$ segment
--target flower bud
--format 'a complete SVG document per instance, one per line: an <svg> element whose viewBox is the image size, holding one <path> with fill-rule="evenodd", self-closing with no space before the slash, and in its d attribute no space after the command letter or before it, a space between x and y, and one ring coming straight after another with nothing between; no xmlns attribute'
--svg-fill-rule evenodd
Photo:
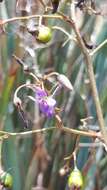
<svg viewBox="0 0 107 190"><path fill-rule="evenodd" d="M52 32L50 28L46 26L42 25L38 28L38 33L36 38L39 42L46 43L50 41L52 37Z"/></svg>
<svg viewBox="0 0 107 190"><path fill-rule="evenodd" d="M3 172L0 177L0 182L3 186L8 188L12 188L13 183L13 179L11 174L6 172Z"/></svg>
<svg viewBox="0 0 107 190"><path fill-rule="evenodd" d="M69 171L69 167L65 166L61 168L60 168L59 172L60 176L62 176L66 175Z"/></svg>
<svg viewBox="0 0 107 190"><path fill-rule="evenodd" d="M62 85L70 90L73 90L73 87L70 81L65 75L61 74L60 73L57 77L57 79L60 83Z"/></svg>
<svg viewBox="0 0 107 190"><path fill-rule="evenodd" d="M65 169L63 168L62 167L59 171L60 176L64 176L66 173Z"/></svg>
<svg viewBox="0 0 107 190"><path fill-rule="evenodd" d="M83 184L83 178L81 172L77 169L79 168L75 168L70 174L70 175L68 179L68 185L71 189L73 187L82 188Z"/></svg>

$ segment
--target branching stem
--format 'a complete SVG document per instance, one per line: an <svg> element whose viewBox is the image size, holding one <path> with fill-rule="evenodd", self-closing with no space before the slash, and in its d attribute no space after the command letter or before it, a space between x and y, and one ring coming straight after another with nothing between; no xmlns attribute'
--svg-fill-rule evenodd
<svg viewBox="0 0 107 190"><path fill-rule="evenodd" d="M71 25L75 32L77 39L78 42L84 55L85 60L85 64L86 64L89 77L91 89L92 89L92 93L96 109L97 116L98 120L102 135L103 135L104 139L104 140L107 146L107 136L105 126L103 115L100 102L98 92L97 90L95 78L93 68L92 59L83 41L79 30L76 24L76 22L73 22L71 19ZM70 20L69 18L69 22L70 24Z"/></svg>
<svg viewBox="0 0 107 190"><path fill-rule="evenodd" d="M93 50L90 54L92 56L96 53L106 44L107 44L107 39L105 39L100 45Z"/></svg>
<svg viewBox="0 0 107 190"><path fill-rule="evenodd" d="M31 135L37 133L46 132L54 130L59 130L58 127L48 127L50 128L46 128L33 130L22 132L16 133L12 132L0 131L1 138L4 137L6 138L7 136L7 138L13 136L21 136L19 137ZM79 130L74 129L66 127L61 127L61 131L63 131L67 133L72 134L83 136L91 137L95 138L99 138L101 141L101 139L103 140L100 133L95 132L91 132Z"/></svg>
<svg viewBox="0 0 107 190"><path fill-rule="evenodd" d="M9 18L11 19L6 19L0 22L0 25L4 25L12 22L23 20L27 20L35 18L41 18L41 15L32 15L28 16L20 17ZM42 15L42 18L48 18L55 19L59 19L63 20L63 17L60 15L54 14L56 15Z"/></svg>

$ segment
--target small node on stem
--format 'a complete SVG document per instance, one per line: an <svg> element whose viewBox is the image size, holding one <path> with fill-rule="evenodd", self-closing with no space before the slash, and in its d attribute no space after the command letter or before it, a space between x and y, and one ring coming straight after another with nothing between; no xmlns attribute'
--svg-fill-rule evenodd
<svg viewBox="0 0 107 190"><path fill-rule="evenodd" d="M14 94L13 102L16 107L21 107L22 103L21 99L15 95Z"/></svg>
<svg viewBox="0 0 107 190"><path fill-rule="evenodd" d="M59 172L60 176L62 176L66 175L69 171L69 167L66 165L64 166L61 168L60 168Z"/></svg>

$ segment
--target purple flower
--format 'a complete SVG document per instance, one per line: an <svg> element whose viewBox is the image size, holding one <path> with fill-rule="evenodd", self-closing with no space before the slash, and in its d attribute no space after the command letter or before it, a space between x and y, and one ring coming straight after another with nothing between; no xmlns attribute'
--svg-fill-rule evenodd
<svg viewBox="0 0 107 190"><path fill-rule="evenodd" d="M47 97L47 95L46 91L40 88L41 87L36 87L36 98L37 100L43 98L43 97Z"/></svg>
<svg viewBox="0 0 107 190"><path fill-rule="evenodd" d="M47 95L46 91L42 89L39 87L36 89L36 99L39 105L40 110L45 116L50 118L50 117L54 116L55 112L56 100L50 96Z"/></svg>

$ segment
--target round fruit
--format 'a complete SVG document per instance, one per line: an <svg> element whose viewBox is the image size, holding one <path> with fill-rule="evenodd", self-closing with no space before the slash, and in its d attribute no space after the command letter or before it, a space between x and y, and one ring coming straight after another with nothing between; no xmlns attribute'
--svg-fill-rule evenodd
<svg viewBox="0 0 107 190"><path fill-rule="evenodd" d="M0 183L5 187L11 188L13 184L13 179L11 174L6 172L3 172L0 177Z"/></svg>
<svg viewBox="0 0 107 190"><path fill-rule="evenodd" d="M38 28L38 33L36 39L41 42L44 43L46 43L50 41L52 37L52 32L50 28L46 26L42 25Z"/></svg>
<svg viewBox="0 0 107 190"><path fill-rule="evenodd" d="M68 186L71 187L73 186L78 187L82 187L83 185L83 178L81 173L76 167L70 174L69 178L68 179Z"/></svg>

